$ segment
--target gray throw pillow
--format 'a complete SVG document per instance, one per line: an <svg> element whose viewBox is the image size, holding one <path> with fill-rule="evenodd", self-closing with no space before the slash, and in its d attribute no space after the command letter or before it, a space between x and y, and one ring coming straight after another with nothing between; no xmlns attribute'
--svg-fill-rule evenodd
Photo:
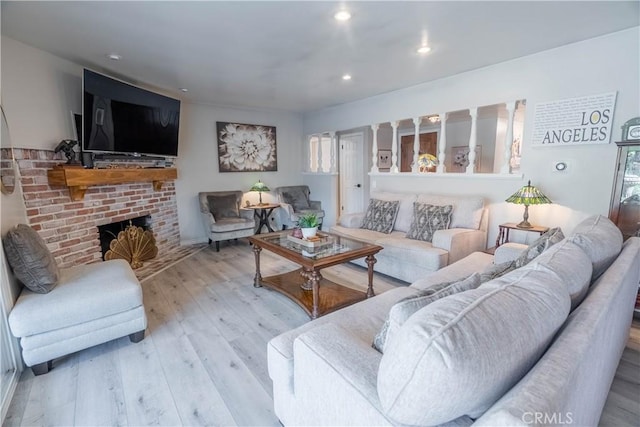
<svg viewBox="0 0 640 427"><path fill-rule="evenodd" d="M500 277L505 274L516 269L516 265L515 260L497 264L491 264L481 273L480 277L481 283L484 283L494 279Z"/></svg>
<svg viewBox="0 0 640 427"><path fill-rule="evenodd" d="M207 197L210 209L212 214L216 220L224 218L239 218L239 210L237 197L234 193L229 195L221 196L215 196L211 195Z"/></svg>
<svg viewBox="0 0 640 427"><path fill-rule="evenodd" d="M564 235L559 227L550 229L529 245L517 259L499 264L490 264L481 274L481 284L502 276L510 272L527 264L552 246L564 239Z"/></svg>
<svg viewBox="0 0 640 427"><path fill-rule="evenodd" d="M414 213L411 225L406 237L410 239L419 240L430 242L432 241L434 233L439 230L448 229L451 221L451 216L453 209L453 205L437 206L418 202L414 202Z"/></svg>
<svg viewBox="0 0 640 427"><path fill-rule="evenodd" d="M361 228L388 234L392 231L398 212L400 201L386 201L375 199L370 199L369 203Z"/></svg>
<svg viewBox="0 0 640 427"><path fill-rule="evenodd" d="M295 212L311 208L310 207L310 203L307 195L305 191L301 188L295 188L285 191L283 191L282 196L285 203L290 204Z"/></svg>
<svg viewBox="0 0 640 427"><path fill-rule="evenodd" d="M414 295L404 298L399 301L392 307L386 320L381 329L375 337L372 346L379 352L384 353L384 348L391 338L396 335L398 331L410 316L432 302L450 295L476 288L480 285L480 276L477 272L460 281L446 282L434 285L426 289L421 290Z"/></svg>
<svg viewBox="0 0 640 427"><path fill-rule="evenodd" d="M48 293L55 287L58 281L59 272L55 259L46 246L44 240L40 237L36 231L29 226L24 224L20 224L9 230L3 240L3 244L8 261L17 279L30 290L36 293Z"/></svg>
<svg viewBox="0 0 640 427"><path fill-rule="evenodd" d="M518 268L524 266L553 245L563 240L565 236L560 228L556 227L550 229L533 242L527 248L515 261L515 267Z"/></svg>

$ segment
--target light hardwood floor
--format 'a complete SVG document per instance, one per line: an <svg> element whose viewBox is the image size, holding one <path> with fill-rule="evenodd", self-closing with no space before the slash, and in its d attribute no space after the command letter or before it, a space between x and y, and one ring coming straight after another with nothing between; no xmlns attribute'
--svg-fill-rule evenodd
<svg viewBox="0 0 640 427"><path fill-rule="evenodd" d="M252 285L254 268L253 253L245 241L223 246L219 252L206 248L142 282L144 297L149 323L145 340L133 345L126 337L55 360L52 372L35 378L29 369L24 371L3 425L81 425L86 426L109 425L281 425L273 412L271 382L267 373L266 344L273 336L310 321L301 309L286 297L265 288L255 289ZM611 426L638 425L640 380L640 329L636 328L622 359L600 424ZM327 277L362 290L366 289L366 269L348 264L322 271ZM297 266L277 256L262 250L261 263L263 276L285 272ZM374 280L376 294L404 283L377 274Z"/></svg>

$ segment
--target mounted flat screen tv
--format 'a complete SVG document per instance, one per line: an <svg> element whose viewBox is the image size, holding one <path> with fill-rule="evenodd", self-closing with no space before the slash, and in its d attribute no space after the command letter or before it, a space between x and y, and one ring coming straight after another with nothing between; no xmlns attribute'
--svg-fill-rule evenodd
<svg viewBox="0 0 640 427"><path fill-rule="evenodd" d="M180 101L157 93L151 92L110 77L85 69L83 77L83 130L82 147L83 151L140 155L178 156L178 139L180 108Z"/></svg>

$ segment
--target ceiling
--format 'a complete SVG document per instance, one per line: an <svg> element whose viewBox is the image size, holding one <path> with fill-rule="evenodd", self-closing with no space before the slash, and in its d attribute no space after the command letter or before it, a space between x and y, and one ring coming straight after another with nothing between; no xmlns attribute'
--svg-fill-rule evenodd
<svg viewBox="0 0 640 427"><path fill-rule="evenodd" d="M640 24L640 2L602 1L464 2L460 1L316 2L299 1L117 2L86 1L78 2L20 2L2 0L1 4L2 34L93 69L106 72L129 81L163 89L185 100L197 103L306 112L369 97L635 26ZM343 6L353 14L348 22L338 22L332 17ZM425 41L433 50L421 56L415 51ZM106 57L112 52L121 55L122 59L114 62ZM351 73L353 80L343 81L341 75ZM178 88L189 88L186 94Z"/></svg>

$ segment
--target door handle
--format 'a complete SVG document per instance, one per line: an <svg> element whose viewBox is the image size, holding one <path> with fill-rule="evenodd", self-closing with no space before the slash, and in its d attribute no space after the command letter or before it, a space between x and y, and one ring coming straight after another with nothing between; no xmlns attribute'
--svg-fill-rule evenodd
<svg viewBox="0 0 640 427"><path fill-rule="evenodd" d="M360 188L361 186L361 184L356 184L355 187Z"/></svg>

